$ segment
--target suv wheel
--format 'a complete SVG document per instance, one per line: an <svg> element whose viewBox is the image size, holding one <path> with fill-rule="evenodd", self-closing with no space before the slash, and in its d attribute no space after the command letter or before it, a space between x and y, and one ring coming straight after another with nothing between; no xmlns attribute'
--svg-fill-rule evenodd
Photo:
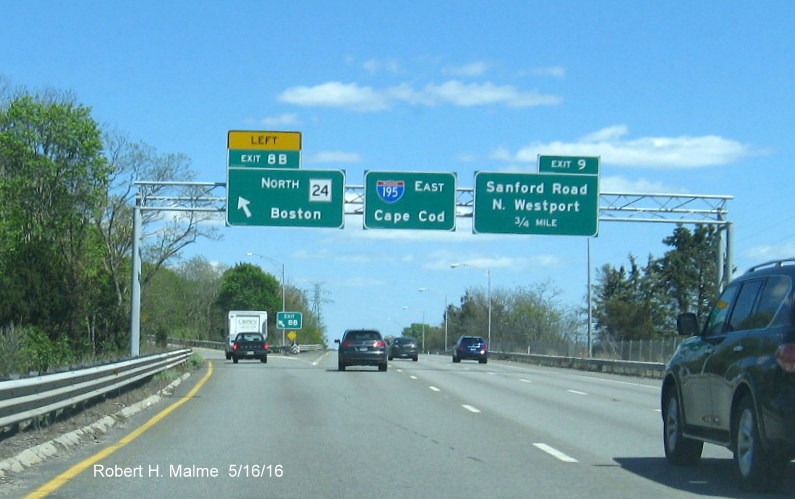
<svg viewBox="0 0 795 499"><path fill-rule="evenodd" d="M381 364L380 363L378 367L379 371L384 372L388 371L387 370L387 363L385 362Z"/></svg>
<svg viewBox="0 0 795 499"><path fill-rule="evenodd" d="M753 405L752 397L746 395L738 406L734 423L734 457L741 479L741 485L745 490L766 491L771 491L776 489L783 477L787 461L768 449L764 449L760 436L758 424Z"/></svg>
<svg viewBox="0 0 795 499"><path fill-rule="evenodd" d="M345 371L346 366L345 365L342 361L339 361L338 364L338 371Z"/></svg>
<svg viewBox="0 0 795 499"><path fill-rule="evenodd" d="M703 442L685 437L683 433L684 421L676 389L672 388L668 390L667 404L666 402L663 415L664 427L664 448L666 457L670 463L679 466L692 466L698 463L701 457L703 446Z"/></svg>

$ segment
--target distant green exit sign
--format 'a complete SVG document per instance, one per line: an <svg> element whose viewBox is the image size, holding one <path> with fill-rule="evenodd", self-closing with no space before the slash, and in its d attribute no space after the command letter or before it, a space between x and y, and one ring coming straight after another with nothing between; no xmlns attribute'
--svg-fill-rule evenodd
<svg viewBox="0 0 795 499"><path fill-rule="evenodd" d="M572 156L551 156L539 155L538 160L538 169L539 173L583 174L598 175L600 158L598 157Z"/></svg>

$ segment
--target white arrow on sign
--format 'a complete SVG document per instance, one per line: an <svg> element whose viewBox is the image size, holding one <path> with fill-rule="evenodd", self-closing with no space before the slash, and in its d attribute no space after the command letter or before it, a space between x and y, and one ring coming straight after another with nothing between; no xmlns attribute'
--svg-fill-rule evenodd
<svg viewBox="0 0 795 499"><path fill-rule="evenodd" d="M238 204L238 209L242 209L244 212L247 218L251 218L252 214L248 207L249 203L251 202L245 199L246 198L239 197Z"/></svg>

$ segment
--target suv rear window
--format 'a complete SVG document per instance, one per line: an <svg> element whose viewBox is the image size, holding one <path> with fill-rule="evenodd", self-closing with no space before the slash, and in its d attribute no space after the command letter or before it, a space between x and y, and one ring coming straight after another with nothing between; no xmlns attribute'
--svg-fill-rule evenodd
<svg viewBox="0 0 795 499"><path fill-rule="evenodd" d="M476 337L465 337L464 339L463 337L461 343L469 345L473 344L482 343L486 342L482 339L484 338Z"/></svg>
<svg viewBox="0 0 795 499"><path fill-rule="evenodd" d="M235 341L264 341L263 335L259 334L240 334L237 336Z"/></svg>
<svg viewBox="0 0 795 499"><path fill-rule="evenodd" d="M360 341L367 340L380 340L382 335L377 331L351 331L347 333L346 338L348 340Z"/></svg>

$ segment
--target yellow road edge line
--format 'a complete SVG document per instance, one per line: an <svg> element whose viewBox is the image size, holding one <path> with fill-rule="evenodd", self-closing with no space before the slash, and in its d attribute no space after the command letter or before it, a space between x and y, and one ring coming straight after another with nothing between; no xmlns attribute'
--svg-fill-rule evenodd
<svg viewBox="0 0 795 499"><path fill-rule="evenodd" d="M119 449L127 445L190 399L201 389L213 373L213 362L209 361L208 366L208 371L204 376L190 392L182 398L154 416L141 426L117 442L85 460L75 465L24 497L26 499L43 498L55 491L92 465L109 456Z"/></svg>

